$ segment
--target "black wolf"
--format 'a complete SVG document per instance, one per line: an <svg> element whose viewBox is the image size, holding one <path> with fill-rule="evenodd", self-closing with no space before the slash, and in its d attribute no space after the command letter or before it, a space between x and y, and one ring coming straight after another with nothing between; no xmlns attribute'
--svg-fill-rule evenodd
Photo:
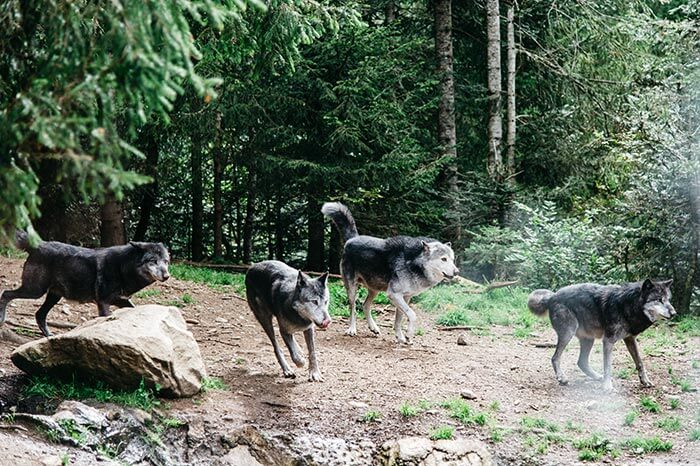
<svg viewBox="0 0 700 466"><path fill-rule="evenodd" d="M580 344L578 366L585 374L594 379L603 381L603 390L612 390L611 373L612 346L620 339L624 341L635 363L642 386L648 387L652 385L647 376L640 355L636 337L660 318L669 319L677 313L670 302L672 280L662 281L647 280L619 285L576 284L562 288L555 293L548 290L536 290L531 293L528 300L528 306L534 314L542 316L548 313L552 325L558 336L557 346L551 361L559 384L565 385L569 382L560 367L560 358L566 346L574 335L578 337ZM604 370L603 378L590 368L588 358L595 338L603 340Z"/></svg>
<svg viewBox="0 0 700 466"><path fill-rule="evenodd" d="M454 254L450 243L442 243L432 238L400 236L384 239L369 236L359 235L353 218L348 208L341 203L325 203L322 207L322 213L332 220L342 235L345 242L341 265L343 281L348 295L351 313L349 327L345 334L356 335L356 306L355 302L358 284L363 284L368 290L368 295L363 305L370 331L379 335L379 329L371 315L371 305L378 292L385 291L389 299L396 307L394 329L397 340L401 343L409 343L414 334L416 316L408 303L413 296L435 285L445 279L451 279L460 272L454 264ZM404 336L401 326L404 314L408 318L407 334Z"/></svg>
<svg viewBox="0 0 700 466"><path fill-rule="evenodd" d="M47 337L51 335L46 324L46 317L51 308L62 298L82 302L93 302L97 304L100 316L110 315L109 306L114 305L120 307L134 307L129 299L131 295L156 281L165 281L170 277L168 267L170 258L167 249L160 243L131 242L127 245L95 249L89 249L52 241L42 242L35 247L30 247L26 232L17 232L17 243L20 248L29 252L22 274L22 285L17 289L0 292L0 325L5 321L6 307L10 301L18 298L35 299L47 294L46 299L36 313L36 320L41 331Z"/></svg>
<svg viewBox="0 0 700 466"><path fill-rule="evenodd" d="M288 364L276 340L272 319L276 317L280 332L294 363L299 367L304 367L305 361L293 336L294 332L303 331L309 355L309 381L323 381L315 353L315 334L314 325L325 329L332 322L328 313L329 295L327 284L328 273L316 279L312 279L303 273L279 261L265 261L253 265L248 271L245 278L247 301L256 318L261 325L272 343L276 357L286 378L293 378L297 376Z"/></svg>

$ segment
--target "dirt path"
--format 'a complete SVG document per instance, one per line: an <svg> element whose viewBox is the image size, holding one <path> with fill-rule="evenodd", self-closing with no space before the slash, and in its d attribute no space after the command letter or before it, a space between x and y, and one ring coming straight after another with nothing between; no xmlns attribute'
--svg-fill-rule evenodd
<svg viewBox="0 0 700 466"><path fill-rule="evenodd" d="M504 464L576 464L579 457L570 440L600 433L616 443L632 436L656 436L674 443L671 452L635 456L623 449L615 464L673 463L700 464L700 441L689 441L689 430L700 428L700 402L697 392L684 392L671 382L667 368L672 367L674 375L691 381L694 387L700 386L700 370L691 366L691 361L700 361L700 339L694 338L683 343L671 341L662 353L643 356L655 388L642 390L634 372L626 379L615 379L616 393L602 395L598 383L587 381L575 367L576 345L572 343L564 357L564 365L571 379L570 387L557 386L549 361L553 349L534 347L535 342L554 342L554 333L548 328L532 339L516 339L509 327L492 327L486 335L466 334L467 346L456 346L458 331L437 331L433 323L434 316L418 311L424 333L409 347L395 345L391 326L394 314L380 313L378 320L383 333L379 338L370 335L364 323L358 325L359 335L353 338L343 335L347 323L336 319L328 331L318 331L317 344L324 383L307 383L307 369L298 369L296 380L284 379L266 337L241 298L231 293L217 292L203 285L174 280L153 286L153 296L135 302L168 304L188 293L194 302L182 306L184 316L200 323L190 326L201 348L210 376L221 378L228 387L225 391L214 391L197 400L181 400L170 403L171 414L204 424L210 430L225 432L243 424L252 424L266 430L341 438L357 443L369 441L376 445L404 435L426 435L437 425L455 425L457 436L473 436L487 442L492 453ZM467 389L477 397L470 403L475 411L489 414L487 426L466 426L450 418L439 402L458 397ZM94 306L61 303L48 315L50 320L79 323L96 315ZM33 313L42 301L17 300L8 307L8 317L34 329ZM13 288L19 283L22 261L0 259L0 289ZM632 426L622 426L626 414L637 409L642 396L652 396L664 407L661 414L640 412ZM13 345L0 341L0 377L19 373L8 358ZM539 427L522 428L524 416L556 424L559 441ZM421 400L430 401L428 410L409 418L402 416L398 409L405 401L415 405ZM670 414L679 418L682 426L678 432L666 432L656 425ZM613 353L615 370L632 366L623 344ZM360 419L371 410L380 413L379 422L364 422ZM592 357L593 367L602 367L599 343ZM6 452L13 433L0 431ZM669 410L672 396L681 401L679 409ZM25 439L17 439L18 448L25 448ZM503 438L493 442L494 434Z"/></svg>

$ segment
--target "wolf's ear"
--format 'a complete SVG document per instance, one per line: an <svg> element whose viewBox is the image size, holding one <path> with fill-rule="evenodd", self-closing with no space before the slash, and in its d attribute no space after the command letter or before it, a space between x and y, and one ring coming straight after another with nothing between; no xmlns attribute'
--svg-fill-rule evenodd
<svg viewBox="0 0 700 466"><path fill-rule="evenodd" d="M325 287L327 285L327 281L329 276L329 272L326 272L320 276L318 280L322 282Z"/></svg>
<svg viewBox="0 0 700 466"><path fill-rule="evenodd" d="M129 244L135 248L141 250L143 250L144 249L142 243L137 242L133 241L130 241Z"/></svg>
<svg viewBox="0 0 700 466"><path fill-rule="evenodd" d="M298 272L297 281L297 285L296 283L297 288L303 288L307 284L307 280L305 276L301 270Z"/></svg>
<svg viewBox="0 0 700 466"><path fill-rule="evenodd" d="M668 288L670 288L673 283L673 279L668 279L670 280L661 281L660 284L665 287Z"/></svg>
<svg viewBox="0 0 700 466"><path fill-rule="evenodd" d="M444 245L450 248L452 247L452 243L451 242L447 242L443 244L446 244Z"/></svg>
<svg viewBox="0 0 700 466"><path fill-rule="evenodd" d="M653 291L654 286L653 282L649 279L645 279L642 285L642 292L645 293L649 293L652 289Z"/></svg>
<svg viewBox="0 0 700 466"><path fill-rule="evenodd" d="M423 247L423 251L426 253L428 253L430 251L430 247L428 243L426 241L422 240L421 241Z"/></svg>

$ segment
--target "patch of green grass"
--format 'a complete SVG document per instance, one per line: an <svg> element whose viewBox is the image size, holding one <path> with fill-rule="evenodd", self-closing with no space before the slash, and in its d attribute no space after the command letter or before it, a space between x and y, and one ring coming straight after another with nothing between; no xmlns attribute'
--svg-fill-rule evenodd
<svg viewBox="0 0 700 466"><path fill-rule="evenodd" d="M58 423L73 441L78 445L83 446L87 441L87 433L81 428L77 425L73 419L62 419L58 421Z"/></svg>
<svg viewBox="0 0 700 466"><path fill-rule="evenodd" d="M5 247L0 247L0 256L11 259L25 259L28 255L27 253L21 250L15 248Z"/></svg>
<svg viewBox="0 0 700 466"><path fill-rule="evenodd" d="M180 299L184 304L193 304L195 303L195 299L190 295L186 293L182 295Z"/></svg>
<svg viewBox="0 0 700 466"><path fill-rule="evenodd" d="M14 330L18 335L33 336L39 335L39 332L23 327L15 327Z"/></svg>
<svg viewBox="0 0 700 466"><path fill-rule="evenodd" d="M380 412L373 410L369 410L371 411L368 411L363 415L361 419L362 421L367 423L374 422L378 422L381 418L382 417Z"/></svg>
<svg viewBox="0 0 700 466"><path fill-rule="evenodd" d="M579 460L584 461L599 461L604 456L612 452L613 450L613 444L608 438L598 433L591 434L591 436L574 440L573 445L579 452Z"/></svg>
<svg viewBox="0 0 700 466"><path fill-rule="evenodd" d="M640 399L640 405L643 410L653 413L658 413L661 411L661 407L655 399L651 397L645 396Z"/></svg>
<svg viewBox="0 0 700 466"><path fill-rule="evenodd" d="M437 320L438 325L449 326L467 325L485 327L492 325L513 325L517 327L516 331L521 330L521 336L530 335L533 326L538 324L539 320L526 307L528 291L522 288L506 288L496 289L486 293L476 294L465 293L461 285L445 284L430 289L414 298L417 304L426 311L440 314Z"/></svg>
<svg viewBox="0 0 700 466"><path fill-rule="evenodd" d="M623 423L624 426L631 426L634 422L638 416L638 412L636 411L629 411L625 416Z"/></svg>
<svg viewBox="0 0 700 466"><path fill-rule="evenodd" d="M221 290L228 287L232 288L234 292L241 295L245 295L245 275L241 273L234 273L211 269L204 267L196 267L184 264L171 264L169 269L172 276L180 280L189 281L205 284L214 289Z"/></svg>
<svg viewBox="0 0 700 466"><path fill-rule="evenodd" d="M340 280L329 280L329 293L330 297L329 310L330 315L336 317L349 317L349 302L345 288ZM356 311L359 318L365 318L362 308L362 304L367 296L367 290L363 287L359 287L356 300ZM390 303L384 292L380 292L375 298L373 302L373 307L380 306L389 305Z"/></svg>
<svg viewBox="0 0 700 466"><path fill-rule="evenodd" d="M692 369L696 369L700 368L700 361L696 360L693 360L691 363L691 367Z"/></svg>
<svg viewBox="0 0 700 466"><path fill-rule="evenodd" d="M692 337L696 337L700 336L700 316L694 315L687 315L679 317L675 318L676 327L675 325L676 330L685 335Z"/></svg>
<svg viewBox="0 0 700 466"><path fill-rule="evenodd" d="M430 431L429 437L433 440L450 440L454 438L454 427L450 426L438 426Z"/></svg>
<svg viewBox="0 0 700 466"><path fill-rule="evenodd" d="M8 412L1 415L0 416L0 422L4 423L5 424L14 424L15 420L15 413L9 412Z"/></svg>
<svg viewBox="0 0 700 466"><path fill-rule="evenodd" d="M681 405L681 402L679 398L674 398L671 398L669 402L670 409L674 410L678 409Z"/></svg>
<svg viewBox="0 0 700 466"><path fill-rule="evenodd" d="M64 453L61 457L61 464L62 466L66 466L70 465L70 458L68 454L69 453Z"/></svg>
<svg viewBox="0 0 700 466"><path fill-rule="evenodd" d="M570 421L567 421L565 426L566 430L576 432L583 432L583 424L569 420Z"/></svg>
<svg viewBox="0 0 700 466"><path fill-rule="evenodd" d="M557 432L560 430L557 424L546 420L541 418L523 417L521 420L521 425L524 431L529 431L535 429L542 429L549 432Z"/></svg>
<svg viewBox="0 0 700 466"><path fill-rule="evenodd" d="M220 391L227 390L228 388L224 382L220 379L216 377L205 377L202 380L201 392L205 393L211 391L219 390Z"/></svg>
<svg viewBox="0 0 700 466"><path fill-rule="evenodd" d="M682 428L681 419L675 416L668 416L661 419L657 422L657 426L663 430L669 432L673 432L678 431Z"/></svg>
<svg viewBox="0 0 700 466"><path fill-rule="evenodd" d="M420 327L416 330L415 335L418 336L423 336L425 334L425 330L421 327Z"/></svg>
<svg viewBox="0 0 700 466"><path fill-rule="evenodd" d="M418 405L413 405L406 401L399 407L399 413L404 417L412 417L416 416L429 408L429 403L423 399Z"/></svg>
<svg viewBox="0 0 700 466"><path fill-rule="evenodd" d="M528 447L534 450L535 453L541 455L545 454L548 450L549 444L546 439L544 439L535 435L529 435L524 439L524 444Z"/></svg>
<svg viewBox="0 0 700 466"><path fill-rule="evenodd" d="M158 289L145 289L138 292L133 295L136 298L147 299L161 296L162 294L162 290Z"/></svg>
<svg viewBox="0 0 700 466"><path fill-rule="evenodd" d="M118 457L118 451L113 446L105 444L99 444L96 447L97 454L101 456L108 459L113 460Z"/></svg>
<svg viewBox="0 0 700 466"><path fill-rule="evenodd" d="M495 427L491 429L490 434L491 441L495 443L501 442L505 437L506 432L507 434L507 429L500 427Z"/></svg>
<svg viewBox="0 0 700 466"><path fill-rule="evenodd" d="M673 445L670 441L664 441L657 437L646 438L638 437L633 437L622 442L622 447L634 454L642 454L656 452L664 452L672 449Z"/></svg>
<svg viewBox="0 0 700 466"><path fill-rule="evenodd" d="M688 435L689 440L693 442L698 441L700 440L700 428L693 428L689 433L689 437Z"/></svg>
<svg viewBox="0 0 700 466"><path fill-rule="evenodd" d="M489 404L488 409L491 411L496 412L500 411L500 403L498 400L494 400L493 402Z"/></svg>
<svg viewBox="0 0 700 466"><path fill-rule="evenodd" d="M625 380L629 378L632 373L632 369L628 367L627 367L617 371L615 375L616 378Z"/></svg>
<svg viewBox="0 0 700 466"><path fill-rule="evenodd" d="M668 367L668 372L670 376L671 383L680 387L682 392L686 392L693 391L693 388L691 383L689 380L680 378L675 375L671 366Z"/></svg>
<svg viewBox="0 0 700 466"><path fill-rule="evenodd" d="M24 396L37 396L49 399L72 399L76 400L93 399L102 402L109 402L149 411L160 405L160 401L156 397L159 387L154 390L146 387L143 378L138 388L132 391L114 390L99 382L93 385L77 381L66 382L52 379L46 376L33 376L23 390Z"/></svg>
<svg viewBox="0 0 700 466"><path fill-rule="evenodd" d="M172 417L168 417L170 418L163 418L161 421L164 427L169 428L178 428L186 424L186 422L179 419Z"/></svg>
<svg viewBox="0 0 700 466"><path fill-rule="evenodd" d="M457 398L444 401L440 406L448 410L450 417L458 420L462 423L468 425L478 425L483 426L488 423L488 415L485 413L475 412L468 403L461 399Z"/></svg>

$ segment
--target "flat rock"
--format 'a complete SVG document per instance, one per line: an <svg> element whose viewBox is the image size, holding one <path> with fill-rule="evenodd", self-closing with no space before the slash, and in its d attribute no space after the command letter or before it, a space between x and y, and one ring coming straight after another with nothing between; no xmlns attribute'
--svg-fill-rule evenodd
<svg viewBox="0 0 700 466"><path fill-rule="evenodd" d="M494 466L495 464L485 445L480 441L473 439L440 440L434 441L421 437L408 437L397 440L386 442L382 447L377 463L384 466L434 466L442 465L459 466Z"/></svg>

